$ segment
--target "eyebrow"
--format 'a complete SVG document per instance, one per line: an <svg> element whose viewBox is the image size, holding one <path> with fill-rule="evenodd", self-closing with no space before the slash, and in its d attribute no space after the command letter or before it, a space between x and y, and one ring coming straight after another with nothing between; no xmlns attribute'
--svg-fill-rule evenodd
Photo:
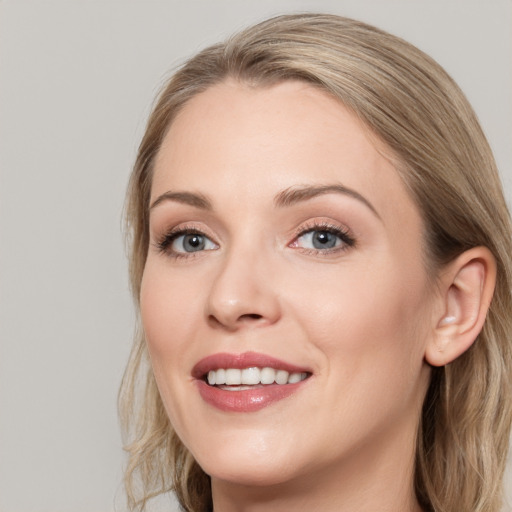
<svg viewBox="0 0 512 512"><path fill-rule="evenodd" d="M166 201L173 201L205 210L212 210L212 204L204 195L195 193L187 192L176 192L168 191L161 195L151 204L150 209L151 210L160 204Z"/></svg>
<svg viewBox="0 0 512 512"><path fill-rule="evenodd" d="M308 185L288 188L278 193L274 199L274 205L279 208L288 207L307 200L326 194L335 193L345 195L353 198L364 204L378 219L382 220L379 214L373 205L366 198L356 191L341 184L331 184L316 186ZM150 205L150 211L165 201L173 201L205 210L213 210L212 202L202 194L189 192L171 191L167 191L161 195Z"/></svg>
<svg viewBox="0 0 512 512"><path fill-rule="evenodd" d="M356 191L341 184L329 184L331 185L311 186L305 186L293 187L286 189L278 194L274 200L275 207L286 207L291 206L303 201L306 201L315 197L327 194L334 193L345 195L354 198L362 203L380 220L382 220L378 212L369 200Z"/></svg>

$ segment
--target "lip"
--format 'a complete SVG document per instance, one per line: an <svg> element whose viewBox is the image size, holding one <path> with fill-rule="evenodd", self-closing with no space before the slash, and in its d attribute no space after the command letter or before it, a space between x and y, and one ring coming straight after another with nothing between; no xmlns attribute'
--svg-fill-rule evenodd
<svg viewBox="0 0 512 512"><path fill-rule="evenodd" d="M208 356L200 360L192 369L192 376L197 379L201 379L211 370L216 370L222 368L230 368L241 369L253 367L267 367L286 370L290 373L301 372L311 373L311 369L297 366L264 354L253 352L246 352L241 354L219 353Z"/></svg>
<svg viewBox="0 0 512 512"><path fill-rule="evenodd" d="M224 390L207 384L204 379L205 375L211 370L216 370L220 368L232 368L241 369L253 367L267 367L285 370L290 373L303 372L311 374L310 369L294 365L267 355L253 352L246 352L241 354L218 353L201 359L192 369L192 375L196 380L199 393L204 401L218 409L227 412L254 412L262 409L293 394L303 386L309 379L304 380L297 383L280 385L276 384L260 385L252 389L233 391Z"/></svg>

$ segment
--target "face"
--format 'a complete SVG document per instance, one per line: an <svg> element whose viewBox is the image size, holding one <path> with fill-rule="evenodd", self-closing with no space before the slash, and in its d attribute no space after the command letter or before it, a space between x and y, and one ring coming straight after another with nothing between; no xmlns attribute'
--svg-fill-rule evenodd
<svg viewBox="0 0 512 512"><path fill-rule="evenodd" d="M288 82L265 88L254 88L229 81L213 87L190 100L170 128L156 160L151 197L150 230L151 240L142 282L141 300L142 318L155 377L168 414L177 433L204 470L215 480L259 485L281 483L323 472L339 476L366 458L372 461L411 457L418 418L429 375L423 358L431 323L431 292L422 257L422 224L419 213L396 172L375 140L353 114L325 93L301 82Z"/></svg>

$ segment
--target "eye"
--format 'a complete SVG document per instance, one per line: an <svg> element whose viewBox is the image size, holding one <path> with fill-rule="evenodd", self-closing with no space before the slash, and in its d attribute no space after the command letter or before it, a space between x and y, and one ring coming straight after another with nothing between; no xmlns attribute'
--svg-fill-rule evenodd
<svg viewBox="0 0 512 512"><path fill-rule="evenodd" d="M307 248L322 249L330 249L340 245L341 241L340 237L333 233L328 231L318 231L314 230L306 233L298 238L298 241L301 247Z"/></svg>
<svg viewBox="0 0 512 512"><path fill-rule="evenodd" d="M315 226L301 231L291 246L313 251L314 253L323 252L335 252L338 250L342 250L355 245L354 239L345 231L339 227L331 226Z"/></svg>
<svg viewBox="0 0 512 512"><path fill-rule="evenodd" d="M184 230L173 231L167 234L158 242L157 246L160 251L176 257L182 257L192 253L217 249L219 247L214 242L203 233L196 230L185 229Z"/></svg>
<svg viewBox="0 0 512 512"><path fill-rule="evenodd" d="M211 250L216 248L216 245L208 238L204 235L196 233L188 233L177 236L173 241L170 247L173 251L183 253L185 252L188 253L206 250Z"/></svg>

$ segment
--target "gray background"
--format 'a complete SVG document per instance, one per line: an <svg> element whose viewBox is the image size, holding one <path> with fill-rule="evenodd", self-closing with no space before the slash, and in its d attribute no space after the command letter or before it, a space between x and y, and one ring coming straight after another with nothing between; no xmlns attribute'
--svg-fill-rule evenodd
<svg viewBox="0 0 512 512"><path fill-rule="evenodd" d="M91 512L125 510L120 486L123 460L116 413L116 393L131 341L133 318L121 230L121 215L125 185L152 99L169 70L198 49L271 14L305 10L326 11L359 18L404 37L432 55L454 76L474 105L497 157L510 201L512 194L512 0L401 0L233 1L224 0L170 1L0 0L0 459L0 512ZM162 509L162 500L152 510Z"/></svg>

